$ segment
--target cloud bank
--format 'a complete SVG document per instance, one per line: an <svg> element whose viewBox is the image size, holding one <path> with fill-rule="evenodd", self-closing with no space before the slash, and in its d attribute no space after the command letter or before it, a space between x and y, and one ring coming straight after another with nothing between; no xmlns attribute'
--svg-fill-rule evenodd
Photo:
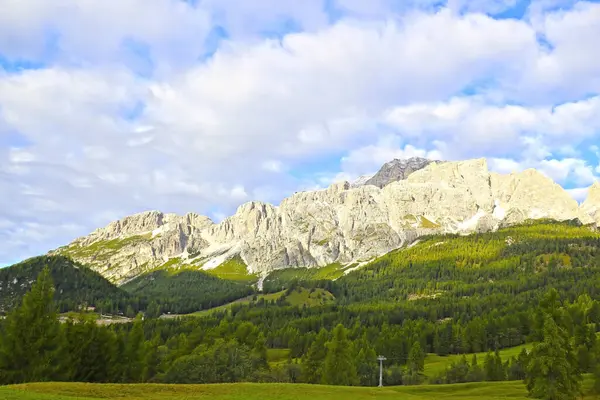
<svg viewBox="0 0 600 400"><path fill-rule="evenodd" d="M600 61L596 51L600 28L600 4L591 2L492 0L465 1L457 0L368 1L342 0L277 1L273 0L241 1L124 0L113 3L84 0L9 0L0 17L0 194L0 264L39 254L125 215L149 209L177 212L197 211L217 219L234 211L238 205L251 199L275 202L297 190L326 186L331 180L371 173L387 160L415 155L452 160L487 156L493 169L504 172L536 167L566 187L580 200L588 187L600 174Z"/></svg>

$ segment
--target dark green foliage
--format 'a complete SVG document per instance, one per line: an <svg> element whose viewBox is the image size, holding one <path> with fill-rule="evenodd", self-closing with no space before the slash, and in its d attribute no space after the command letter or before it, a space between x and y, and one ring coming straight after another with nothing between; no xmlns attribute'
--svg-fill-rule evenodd
<svg viewBox="0 0 600 400"><path fill-rule="evenodd" d="M191 354L178 358L173 364L166 375L164 381L168 383L218 383L235 382L249 379L254 372L251 353L251 349L246 346L241 344L234 340L226 341L222 339L218 339L213 346L202 345Z"/></svg>
<svg viewBox="0 0 600 400"><path fill-rule="evenodd" d="M485 380L485 374L479 363L477 356L474 354L471 360L470 365L469 371L466 378L466 382L480 382Z"/></svg>
<svg viewBox="0 0 600 400"><path fill-rule="evenodd" d="M60 355L60 360L63 370L63 376L67 381L86 382L108 382L119 379L114 376L111 367L116 349L116 335L106 327L100 327L92 320L83 320L77 321L69 320L63 327L63 339Z"/></svg>
<svg viewBox="0 0 600 400"><path fill-rule="evenodd" d="M307 352L302 364L302 372L305 382L310 383L319 383L321 380L323 364L327 353L328 331L322 329L319 333Z"/></svg>
<svg viewBox="0 0 600 400"><path fill-rule="evenodd" d="M56 305L53 301L54 289L49 269L45 267L38 276L30 291L23 296L21 305L9 313L0 334L0 384L19 383L33 381L46 381L61 378L57 367L61 342L60 327L57 317Z"/></svg>
<svg viewBox="0 0 600 400"><path fill-rule="evenodd" d="M502 381L506 379L506 374L507 372L498 351L494 353L488 353L485 358L484 363L484 371L485 377L487 381Z"/></svg>
<svg viewBox="0 0 600 400"><path fill-rule="evenodd" d="M177 272L158 270L138 277L122 286L123 289L135 296L151 300L150 317L154 317L161 313L189 313L218 306L252 294L253 290L247 283L232 281L218 278L201 271L184 270Z"/></svg>
<svg viewBox="0 0 600 400"><path fill-rule="evenodd" d="M351 352L350 341L348 340L346 328L340 324L333 330L331 341L327 343L327 354L324 361L322 379L322 383L332 385L341 385L350 386L358 384L358 377L355 364Z"/></svg>
<svg viewBox="0 0 600 400"><path fill-rule="evenodd" d="M108 301L117 304L128 298L128 294L118 288L96 272L63 256L43 256L33 258L10 267L0 269L0 312L9 310L20 302L23 295L29 290L44 267L48 267L55 287L54 298L60 311L75 310L82 306L98 306Z"/></svg>
<svg viewBox="0 0 600 400"><path fill-rule="evenodd" d="M415 341L412 346L408 356L408 359L406 367L406 372L403 378L403 383L407 385L413 385L418 384L422 382L424 377L423 375L424 367L425 354L422 349L419 341Z"/></svg>
<svg viewBox="0 0 600 400"><path fill-rule="evenodd" d="M144 376L144 362L146 358L146 349L144 339L144 331L143 331L141 315L138 315L135 320L132 328L128 333L125 340L123 364L123 370L122 381L127 383L130 382L139 382L143 380Z"/></svg>
<svg viewBox="0 0 600 400"><path fill-rule="evenodd" d="M95 381L202 383L244 381L325 383L351 385L376 385L378 380L377 354L387 356L383 382L387 385L429 382L423 375L423 356L436 351L439 355L489 352L487 357L466 356L458 359L439 377L428 380L434 383L472 382L486 380L527 379L537 391L541 386L539 376L551 371L546 364L535 364L536 357L524 351L518 356L502 360L497 350L527 342L544 341L536 347L539 360L558 359L556 354L547 352L547 315L557 324L560 339L552 344L566 352L569 366L577 373L598 371L598 346L595 334L600 326L600 242L596 233L587 228L561 224L539 223L468 237L448 236L427 238L413 247L384 256L371 264L334 281L308 281L288 285L290 296L320 288L333 292L337 298L309 307L272 296L270 302L263 299L194 317L170 319L156 318L164 311L179 312L194 311L247 295L253 290L243 284L228 282L193 271L171 274L147 275L128 284L129 298L110 303L133 318L141 309L146 318L127 324L98 327L92 322L65 324L60 332L61 370L33 380L60 379ZM286 355L269 360L276 353Z"/></svg>
<svg viewBox="0 0 600 400"><path fill-rule="evenodd" d="M365 334L360 340L355 342L355 353L354 357L360 386L376 386L378 382L378 374L379 370L378 366L377 355L374 348L369 341ZM357 349L359 353L356 353Z"/></svg>
<svg viewBox="0 0 600 400"><path fill-rule="evenodd" d="M526 349L522 349L522 350L518 357L512 357L510 361L508 372L508 380L522 380L526 379L526 372L530 361L530 357L528 352Z"/></svg>
<svg viewBox="0 0 600 400"><path fill-rule="evenodd" d="M552 315L547 314L543 326L543 341L533 348L530 362L527 369L526 385L531 397L548 400L568 400L575 399L580 393L580 383L581 377L577 367L576 360L571 347L570 340L567 333L562 327L558 326Z"/></svg>

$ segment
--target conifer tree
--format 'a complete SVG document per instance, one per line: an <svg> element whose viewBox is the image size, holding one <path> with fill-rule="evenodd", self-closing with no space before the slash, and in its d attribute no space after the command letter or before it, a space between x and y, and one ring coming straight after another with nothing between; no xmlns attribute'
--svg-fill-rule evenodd
<svg viewBox="0 0 600 400"><path fill-rule="evenodd" d="M358 349L358 353L356 355L356 367L360 385L365 386L375 386L377 383L378 370L377 357L375 350L368 340L365 334L360 340L361 341L356 342L354 352Z"/></svg>
<svg viewBox="0 0 600 400"><path fill-rule="evenodd" d="M58 319L56 306L53 300L54 288L49 269L46 267L38 276L30 291L23 297L21 305L9 313L4 324L4 330L0 335L0 382L8 384L15 383L53 380L60 377L57 360L60 345L61 331Z"/></svg>
<svg viewBox="0 0 600 400"><path fill-rule="evenodd" d="M326 384L350 386L358 384L358 378L356 368L352 358L350 342L347 336L347 331L342 324L338 324L332 334L332 340L327 345L327 355L325 359L323 370L322 383Z"/></svg>
<svg viewBox="0 0 600 400"><path fill-rule="evenodd" d="M126 382L140 382L143 380L144 372L144 365L146 345L145 344L141 314L136 317L131 332L128 333L125 345L125 369L123 379Z"/></svg>
<svg viewBox="0 0 600 400"><path fill-rule="evenodd" d="M531 397L547 400L568 400L575 399L580 392L580 382L581 378L577 366L577 361L573 353L568 336L564 329L558 326L551 315L546 315L543 330L543 341L535 346L532 351L530 360L527 370L526 385Z"/></svg>
<svg viewBox="0 0 600 400"><path fill-rule="evenodd" d="M253 347L251 354L253 368L258 369L268 369L269 367L267 356L266 340L263 334L260 333Z"/></svg>
<svg viewBox="0 0 600 400"><path fill-rule="evenodd" d="M325 329L321 329L319 333L313 342L302 364L302 376L305 383L319 383L321 380L323 363L327 354L327 350L326 346L328 339L328 333Z"/></svg>
<svg viewBox="0 0 600 400"><path fill-rule="evenodd" d="M424 363L425 355L418 340L415 340L413 344L409 353L408 360L406 368L406 372L403 381L406 384L411 385L418 384L422 381L424 368Z"/></svg>
<svg viewBox="0 0 600 400"><path fill-rule="evenodd" d="M484 380L485 379L485 375L483 370L479 364L478 365L478 360L476 354L473 354L468 374L467 375L467 381L470 382L480 382Z"/></svg>

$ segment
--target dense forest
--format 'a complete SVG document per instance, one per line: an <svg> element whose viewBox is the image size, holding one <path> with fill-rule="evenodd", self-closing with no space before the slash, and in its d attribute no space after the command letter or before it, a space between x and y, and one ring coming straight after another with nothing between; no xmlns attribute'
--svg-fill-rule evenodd
<svg viewBox="0 0 600 400"><path fill-rule="evenodd" d="M164 313L187 313L212 308L254 293L254 289L247 284L217 278L202 271L193 270L153 271L140 276L120 287L114 285L97 272L64 256L43 256L32 258L7 268L0 269L0 316L18 304L23 295L28 291L46 265L49 269L55 286L54 299L60 312L76 311L89 306L104 314L122 314L134 318L138 312L143 311L157 316Z"/></svg>
<svg viewBox="0 0 600 400"><path fill-rule="evenodd" d="M29 290L44 267L48 267L56 289L54 293L54 300L61 311L74 310L86 305L93 306L111 303L117 304L126 304L129 294L115 286L98 273L65 257L59 256L42 256L33 258L7 268L0 269L0 314L9 310L18 304L25 293Z"/></svg>
<svg viewBox="0 0 600 400"><path fill-rule="evenodd" d="M276 283L286 291L279 299L252 301L192 317L162 319L156 306L163 297L182 307L187 299L184 290L177 296L178 286L193 292L193 284L161 275L154 281L133 282L127 293L141 312L131 324L99 326L92 320L72 321L60 325L55 317L61 297L49 289L50 295L42 294L54 277L51 264L45 274L38 274L38 284L3 321L0 349L0 378L4 383L37 380L76 380L100 382L157 382L190 383L252 381L322 383L344 385L376 385L378 368L376 357L380 354L386 357L385 384L449 383L488 380L524 380L534 398L556 398L543 383L546 375L551 374L572 397L580 390L580 376L585 373L600 374L600 344L596 334L600 328L600 236L596 230L575 224L544 221L471 236L448 235L423 238L411 247L393 252L335 280L308 279L306 274ZM212 292L217 305L252 292L247 286L201 278L198 284L200 294L185 306L191 310L205 308ZM436 376L424 376L423 367L426 353L441 355L487 352L486 356L463 357ZM336 300L311 306L286 303L285 296L297 289L333 294ZM35 332L50 332L42 350L39 338L23 336L20 330L39 322L29 314L49 315ZM516 356L502 359L498 350L530 342L532 348ZM285 350L285 359L270 363L269 354ZM31 358L38 353L60 361L55 363ZM37 371L36 365L53 365L52 370ZM152 296L135 298L146 289ZM56 300L47 304L40 300L44 296ZM14 357L30 358L17 362Z"/></svg>

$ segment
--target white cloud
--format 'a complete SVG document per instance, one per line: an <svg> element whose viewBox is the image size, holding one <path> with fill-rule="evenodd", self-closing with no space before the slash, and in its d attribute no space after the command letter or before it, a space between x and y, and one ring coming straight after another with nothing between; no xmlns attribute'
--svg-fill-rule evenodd
<svg viewBox="0 0 600 400"><path fill-rule="evenodd" d="M376 170L389 159L415 156L449 159L488 156L494 170L509 171L534 166L563 182L582 187L594 179L594 167L582 160L580 145L597 139L600 128L600 66L594 56L598 6L584 3L569 11L531 10L529 21L499 20L471 11L498 12L510 6L511 1L452 2L446 10L427 0L404 3L399 14L391 0L368 3L343 0L336 4L351 15L330 26L319 1L295 2L264 0L253 3L254 14L239 0L201 2L197 8L175 0L102 2L63 0L58 2L13 0L0 17L0 55L10 59L39 59L50 65L37 70L0 73L0 192L0 220L10 221L11 228L1 229L0 260L39 253L131 212L152 209L181 212L198 211L222 217L244 201L254 199L276 201L295 190L322 187L339 178L349 179ZM159 73L143 78L137 73L144 58L122 48L125 39L133 39L146 47ZM217 22L231 34L209 61L197 61L206 50L205 39ZM277 39L261 39L260 32L280 30L289 19L302 31ZM49 30L58 34L51 58L43 58L48 49L41 46ZM555 47L547 49L535 40L541 33ZM304 173L305 166L314 171L323 159L328 166L320 172Z"/></svg>

